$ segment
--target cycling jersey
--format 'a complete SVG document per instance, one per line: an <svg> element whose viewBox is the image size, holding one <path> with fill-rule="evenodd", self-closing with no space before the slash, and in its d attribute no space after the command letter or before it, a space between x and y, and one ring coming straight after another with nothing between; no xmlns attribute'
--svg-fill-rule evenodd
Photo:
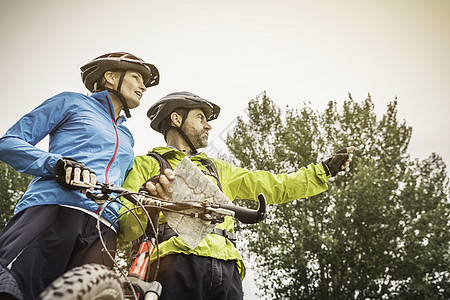
<svg viewBox="0 0 450 300"><path fill-rule="evenodd" d="M243 168L236 167L226 162L220 160L209 158L215 165L225 195L232 201L236 198L256 200L259 193L264 193L268 204L278 204L319 194L327 189L327 181L331 176L327 176L322 164L312 164L293 173L274 174L264 171L250 171ZM242 280L245 276L245 268L241 256L231 241L221 235L209 234L195 249L191 249L179 236L175 236L159 244L159 253L161 257L175 253L192 254L226 260L236 260ZM124 182L123 187L132 191L138 191L142 184L152 177L160 173L160 165L156 159L147 155L135 157L134 165ZM142 228L131 213L123 215L119 220L119 238L129 241L136 239L142 234ZM184 153L173 148L165 147L158 147L150 151L162 155L174 169L185 156ZM202 170L208 170L201 162L202 159L209 159L205 153L199 153L189 158ZM226 216L224 222L216 226L233 233L233 218ZM145 215L140 210L136 211L145 227L146 221ZM127 199L121 199L127 207L134 207ZM213 182L217 183L213 176L208 176ZM127 208L123 207L119 213L125 212ZM151 258L152 263L156 258L156 253ZM159 221L164 222L164 218Z"/></svg>
<svg viewBox="0 0 450 300"><path fill-rule="evenodd" d="M15 214L31 206L54 204L83 208L93 212L97 211L98 205L79 191L69 190L59 185L55 180L54 170L57 160L63 157L69 157L83 163L96 173L98 182L111 182L117 185L121 185L128 170L132 167L134 155L132 148L135 142L129 130L122 123L126 120L125 116L115 120L114 109L108 92L104 91L90 96L72 92L64 92L49 99L15 123L0 140L0 159L19 171L35 176L24 195L15 208ZM103 215L108 221L113 222L117 216L119 204L114 204L109 206ZM49 134L49 147L48 152L34 146Z"/></svg>

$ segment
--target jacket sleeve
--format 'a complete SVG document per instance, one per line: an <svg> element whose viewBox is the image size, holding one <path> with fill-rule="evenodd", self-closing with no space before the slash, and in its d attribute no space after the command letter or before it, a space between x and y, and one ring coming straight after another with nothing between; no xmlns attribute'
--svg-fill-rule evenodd
<svg viewBox="0 0 450 300"><path fill-rule="evenodd" d="M260 193L264 194L268 203L273 204L279 204L294 200L313 196L323 192L328 188L327 183L331 176L327 176L322 164L311 164L307 167L301 167L297 172L276 174L265 171L250 171L242 168L236 167L222 161L215 160L224 191L228 198L232 200L236 198L255 200Z"/></svg>
<svg viewBox="0 0 450 300"><path fill-rule="evenodd" d="M147 224L147 218L142 209L136 209L132 211L139 217L139 222L132 213L127 210L136 206L122 196L121 201L123 205L119 211L119 231L118 238L125 241L133 241L141 236ZM147 156L137 156L135 159L134 164L127 176L122 186L127 189L133 192L138 192L143 183L153 176L153 173L159 173L159 166L154 163L153 159Z"/></svg>
<svg viewBox="0 0 450 300"><path fill-rule="evenodd" d="M24 116L15 124L10 128L0 140L0 160L12 166L15 170L36 176L54 176L54 170L56 163L62 156L59 154L52 153L39 149L35 145L52 132L57 127L69 117L73 109L67 102L66 97L55 96L46 101L29 113Z"/></svg>

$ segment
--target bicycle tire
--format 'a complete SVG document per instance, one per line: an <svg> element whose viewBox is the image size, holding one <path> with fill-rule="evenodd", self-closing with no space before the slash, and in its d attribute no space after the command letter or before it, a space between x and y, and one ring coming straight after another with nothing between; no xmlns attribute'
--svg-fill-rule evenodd
<svg viewBox="0 0 450 300"><path fill-rule="evenodd" d="M41 293L40 298L42 300L48 300L52 299L56 300L60 299L69 300L89 300L93 299L100 300L123 300L124 298L120 280L116 273L105 266L98 264L87 264L76 268L75 268L67 272L57 279Z"/></svg>

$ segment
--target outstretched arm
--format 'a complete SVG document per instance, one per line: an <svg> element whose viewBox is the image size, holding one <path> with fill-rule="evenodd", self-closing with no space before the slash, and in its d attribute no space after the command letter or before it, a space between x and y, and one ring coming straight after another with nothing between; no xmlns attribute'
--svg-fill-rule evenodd
<svg viewBox="0 0 450 300"><path fill-rule="evenodd" d="M265 194L268 203L283 203L297 199L305 198L319 194L328 189L327 183L329 179L340 171L349 170L350 159L348 153L353 151L355 147L347 147L345 153L334 154L328 162L328 160L322 163L314 164L301 168L295 172L276 174L265 171L252 171L242 168L236 167L222 161L215 160L224 191L227 197L232 200L236 198L256 200L259 193ZM330 162L330 167L326 164ZM333 172L329 170L332 168Z"/></svg>

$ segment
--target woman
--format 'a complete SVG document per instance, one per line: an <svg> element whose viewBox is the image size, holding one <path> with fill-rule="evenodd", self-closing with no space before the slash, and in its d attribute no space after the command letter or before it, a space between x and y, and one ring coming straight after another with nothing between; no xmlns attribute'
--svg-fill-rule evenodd
<svg viewBox="0 0 450 300"><path fill-rule="evenodd" d="M35 299L55 279L69 269L87 263L101 263L112 266L112 262L103 254L96 227L97 215L101 208L73 186L71 182L80 183L111 182L119 186L133 163L134 154L132 148L134 143L131 133L122 123L127 119L119 114L123 110L129 118L129 110L138 106L146 88L159 84L159 73L156 67L128 53L119 52L102 55L81 67L83 84L93 93L90 97L79 93L64 92L49 99L19 120L0 140L0 159L19 171L35 176L24 195L15 208L14 215L0 234L0 298L5 297L12 299ZM103 236L110 248L115 249L116 227L108 227L117 215L119 205L109 205L102 215ZM49 135L49 152L38 149L34 146L47 135Z"/></svg>

